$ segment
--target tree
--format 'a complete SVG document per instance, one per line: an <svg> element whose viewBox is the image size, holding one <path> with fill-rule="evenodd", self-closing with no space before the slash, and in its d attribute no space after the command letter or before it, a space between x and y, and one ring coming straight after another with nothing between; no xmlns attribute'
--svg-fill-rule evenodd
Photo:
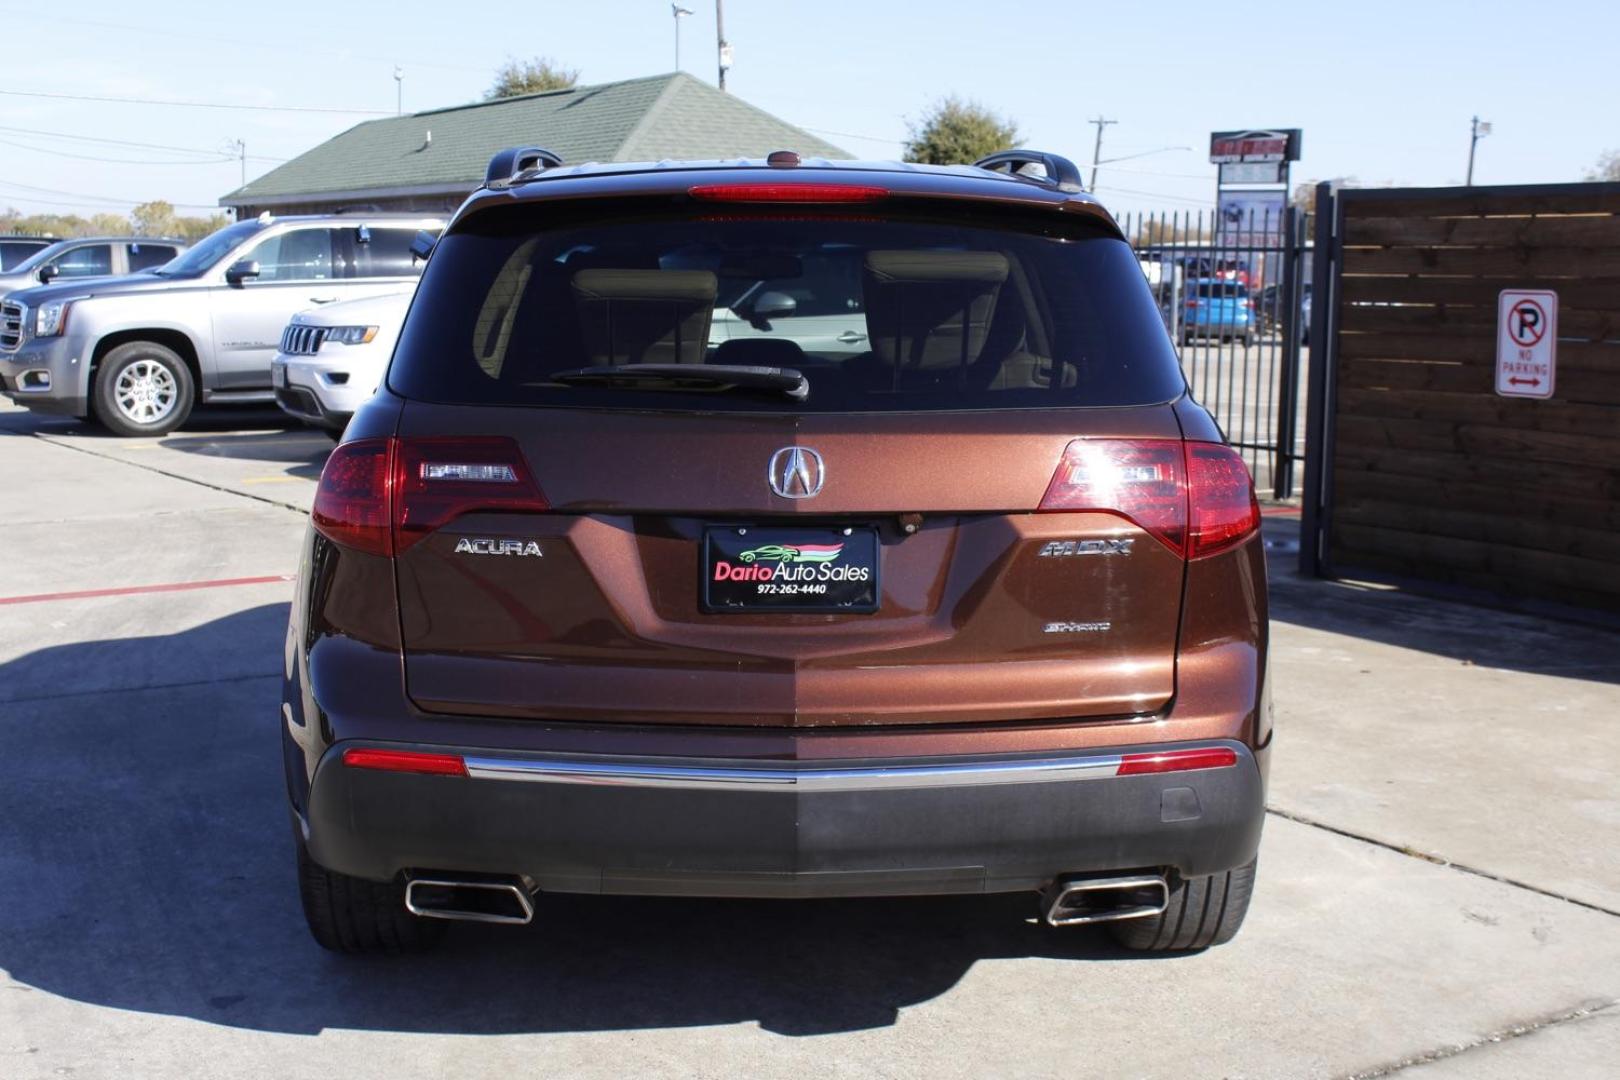
<svg viewBox="0 0 1620 1080"><path fill-rule="evenodd" d="M78 215L44 214L25 215L13 208L0 210L0 232L61 238L88 236L118 236L133 235L178 237L193 242L230 223L225 214L216 213L203 218L177 215L171 203L156 200L139 206L127 217L107 212L98 213L87 219Z"/></svg>
<svg viewBox="0 0 1620 1080"><path fill-rule="evenodd" d="M969 164L990 154L1015 147L1019 138L1015 121L1001 117L977 102L960 100L953 95L938 101L921 123L908 123L908 139L904 153L905 161L928 164Z"/></svg>
<svg viewBox="0 0 1620 1080"><path fill-rule="evenodd" d="M1620 181L1620 150L1611 150L1600 156L1594 168L1587 173L1586 179L1590 181Z"/></svg>
<svg viewBox="0 0 1620 1080"><path fill-rule="evenodd" d="M1319 180L1308 180L1295 186L1291 201L1293 206L1307 213L1314 212L1316 203L1316 191ZM1331 178L1329 182L1340 188L1355 187L1361 186L1357 178L1353 176Z"/></svg>
<svg viewBox="0 0 1620 1080"><path fill-rule="evenodd" d="M185 216L176 219L176 235L180 238L193 243L230 224L230 220L225 213L221 212L204 217Z"/></svg>
<svg viewBox="0 0 1620 1080"><path fill-rule="evenodd" d="M110 236L130 234L132 226L129 218L108 212L94 214L89 220L87 230L89 234Z"/></svg>
<svg viewBox="0 0 1620 1080"><path fill-rule="evenodd" d="M137 205L130 213L130 219L137 234L147 236L172 236L177 230L177 216L173 205L163 200L154 200Z"/></svg>
<svg viewBox="0 0 1620 1080"><path fill-rule="evenodd" d="M486 101L528 94L573 88L577 83L580 75L579 69L564 69L548 57L538 57L525 61L510 58L496 71L495 80L485 95Z"/></svg>

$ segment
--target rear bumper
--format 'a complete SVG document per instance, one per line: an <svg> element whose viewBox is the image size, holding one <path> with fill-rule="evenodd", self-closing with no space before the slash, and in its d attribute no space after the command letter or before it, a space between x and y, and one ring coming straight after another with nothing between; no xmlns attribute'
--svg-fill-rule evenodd
<svg viewBox="0 0 1620 1080"><path fill-rule="evenodd" d="M805 763L486 754L433 746L363 745L466 754L468 777L383 772L344 766L339 743L324 755L311 783L304 826L311 855L324 866L354 876L385 881L405 871L470 871L527 875L543 890L592 893L788 897L966 893L1034 889L1063 874L1168 867L1192 877L1234 868L1254 858L1264 818L1264 780L1254 754L1239 741L1201 741L1059 755ZM1117 775L1122 755L1224 747L1236 755L1233 765L1157 774Z"/></svg>

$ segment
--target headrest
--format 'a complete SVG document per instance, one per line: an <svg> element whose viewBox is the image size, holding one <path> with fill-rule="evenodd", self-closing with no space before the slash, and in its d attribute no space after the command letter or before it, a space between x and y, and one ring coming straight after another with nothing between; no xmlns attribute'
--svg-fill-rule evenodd
<svg viewBox="0 0 1620 1080"><path fill-rule="evenodd" d="M716 275L706 270L583 269L572 275L571 284L582 328L582 336L593 365L617 365L633 363L703 363L717 287Z"/></svg>
<svg viewBox="0 0 1620 1080"><path fill-rule="evenodd" d="M898 368L897 385L907 372L939 374L951 370L960 376L981 354L1000 290L1009 273L1008 258L997 252L887 251L868 251L864 265L866 318L873 351L880 363Z"/></svg>

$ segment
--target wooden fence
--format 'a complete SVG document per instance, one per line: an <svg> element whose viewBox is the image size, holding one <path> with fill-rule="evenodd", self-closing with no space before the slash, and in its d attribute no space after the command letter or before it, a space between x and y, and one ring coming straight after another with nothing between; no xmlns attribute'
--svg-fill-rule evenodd
<svg viewBox="0 0 1620 1080"><path fill-rule="evenodd" d="M1312 356L1328 355L1326 364L1312 364L1311 434L1317 442L1307 463L1306 566L1332 576L1380 575L1423 580L1489 596L1620 612L1620 184L1573 184L1528 188L1342 190L1318 231L1317 301ZM1507 288L1549 289L1559 296L1556 390L1551 400L1500 397L1495 392L1498 293Z"/></svg>

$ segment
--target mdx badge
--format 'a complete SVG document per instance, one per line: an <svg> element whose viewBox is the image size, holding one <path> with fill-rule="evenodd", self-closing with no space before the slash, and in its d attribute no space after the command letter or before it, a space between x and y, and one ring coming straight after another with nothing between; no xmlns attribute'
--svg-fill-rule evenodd
<svg viewBox="0 0 1620 1080"><path fill-rule="evenodd" d="M769 461L767 476L770 487L777 495L792 499L801 499L815 496L822 488L825 477L825 467L821 455L813 449L798 447L787 447L777 451Z"/></svg>
<svg viewBox="0 0 1620 1080"><path fill-rule="evenodd" d="M458 554L542 557L543 552L538 542L533 540L478 538L463 537L458 540L454 550Z"/></svg>
<svg viewBox="0 0 1620 1080"><path fill-rule="evenodd" d="M1067 540L1047 542L1038 553L1038 557L1064 557L1098 555L1130 555L1134 543L1134 539L1095 539L1091 540Z"/></svg>

